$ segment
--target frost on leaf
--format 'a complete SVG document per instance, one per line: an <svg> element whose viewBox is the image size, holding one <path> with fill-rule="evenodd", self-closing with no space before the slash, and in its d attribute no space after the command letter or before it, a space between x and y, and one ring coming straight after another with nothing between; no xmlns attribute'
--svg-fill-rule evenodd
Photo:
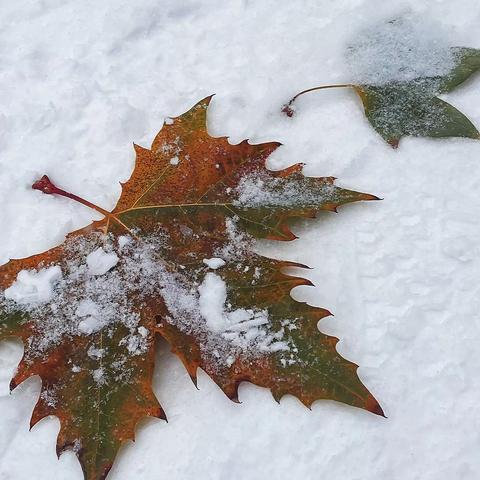
<svg viewBox="0 0 480 480"><path fill-rule="evenodd" d="M99 211L105 218L68 235L62 244L41 254L8 263L0 268L0 339L14 336L22 338L26 350L11 385L12 389L32 375L40 375L43 389L32 416L32 425L48 415L57 415L62 423L56 450L74 449L88 480L105 478L123 441L134 438L135 425L144 415L166 418L151 388L156 335L167 340L195 382L198 367L207 372L231 400L237 400L238 385L244 380L269 388L278 401L285 394L295 395L308 407L317 399L333 399L382 415L381 407L356 376L357 366L342 358L335 350L336 339L320 333L316 323L329 312L291 299L290 292L296 286L310 284L308 280L286 274L285 269L299 264L265 258L253 252L254 239L294 240L288 221L295 217L314 217L319 210L335 211L339 205L376 197L336 187L333 178L304 178L299 164L277 172L266 170L265 160L280 145L276 143L231 145L226 138L209 137L206 127L206 113L210 98L205 99L181 116L166 123L156 137L150 149L135 146L137 156L135 168L113 212L106 211L77 196L59 189L46 176L34 184L34 189L71 198Z"/></svg>

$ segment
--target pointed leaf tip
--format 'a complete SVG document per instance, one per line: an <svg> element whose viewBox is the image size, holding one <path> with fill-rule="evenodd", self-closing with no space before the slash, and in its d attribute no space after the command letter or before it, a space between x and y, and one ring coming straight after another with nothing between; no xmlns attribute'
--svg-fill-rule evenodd
<svg viewBox="0 0 480 480"><path fill-rule="evenodd" d="M383 410L379 403L373 396L374 395L369 395L366 402L366 410L367 410L374 414L382 417L387 418L385 415Z"/></svg>
<svg viewBox="0 0 480 480"><path fill-rule="evenodd" d="M375 407L371 410L371 412L377 415L382 416L382 417L387 418L381 406L377 403Z"/></svg>

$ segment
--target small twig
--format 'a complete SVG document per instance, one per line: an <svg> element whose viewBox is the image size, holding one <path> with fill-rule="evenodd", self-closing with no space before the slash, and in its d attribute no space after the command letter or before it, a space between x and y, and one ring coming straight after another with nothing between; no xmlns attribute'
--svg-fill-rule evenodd
<svg viewBox="0 0 480 480"><path fill-rule="evenodd" d="M283 106L282 110L287 116L292 117L294 114L294 110L290 107L295 101L298 97L306 93L318 90L328 89L335 88L355 88L355 85L351 84L334 84L330 85L326 85L310 88L302 91L296 94L288 103Z"/></svg>

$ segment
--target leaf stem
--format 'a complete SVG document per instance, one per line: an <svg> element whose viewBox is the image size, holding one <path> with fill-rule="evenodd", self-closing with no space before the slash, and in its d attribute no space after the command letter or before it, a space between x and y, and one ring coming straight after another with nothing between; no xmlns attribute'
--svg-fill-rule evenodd
<svg viewBox="0 0 480 480"><path fill-rule="evenodd" d="M88 207L93 209L107 217L111 215L108 211L74 194L65 191L59 188L51 181L47 175L43 175L40 179L33 183L32 188L33 189L39 190L46 194L55 194L63 196L69 198L82 204Z"/></svg>
<svg viewBox="0 0 480 480"><path fill-rule="evenodd" d="M129 232L131 233L129 228L118 219L115 215L108 211L96 205L89 201L82 198L77 195L71 193L59 188L51 181L47 175L43 175L40 179L34 182L31 189L39 190L46 194L54 194L66 197L84 205L98 212L103 215L109 220L113 220L119 224Z"/></svg>
<svg viewBox="0 0 480 480"><path fill-rule="evenodd" d="M302 91L298 93L293 97L291 99L288 103L283 106L282 110L287 116L291 117L294 115L294 111L291 106L299 96L303 95L303 94L318 90L328 89L335 88L355 88L355 85L351 84L333 84L329 85L324 85L310 88Z"/></svg>

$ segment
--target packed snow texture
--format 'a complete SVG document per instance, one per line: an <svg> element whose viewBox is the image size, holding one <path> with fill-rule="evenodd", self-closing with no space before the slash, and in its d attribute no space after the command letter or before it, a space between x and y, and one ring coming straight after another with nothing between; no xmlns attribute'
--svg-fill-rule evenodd
<svg viewBox="0 0 480 480"><path fill-rule="evenodd" d="M154 389L170 421L149 420L138 426L136 440L122 449L109 480L138 479L261 480L268 477L280 480L407 480L477 480L480 472L480 376L480 281L480 142L461 139L437 140L407 137L396 152L384 144L365 119L359 99L349 90L327 90L299 98L294 120L279 114L280 107L297 91L320 84L351 82L344 51L359 32L376 27L411 10L414 15L442 26L453 45L480 47L480 4L475 0L396 0L278 1L160 0L47 1L2 2L0 38L0 201L1 261L41 252L59 243L67 232L89 223L96 214L78 204L30 190L31 182L48 172L57 184L106 208L112 208L133 166L132 142L148 147L164 117L179 115L201 98L216 92L210 108L209 129L214 136L228 136L232 144L249 137L251 143L276 140L284 144L268 160L273 169L304 161L309 176L336 175L339 185L375 194L385 200L348 206L295 227L298 241L265 245L266 253L314 267L305 274L318 288L297 288L295 298L328 308L336 315L320 322L321 331L340 337L339 352L359 365L359 376L381 402L388 419L333 402L318 401L310 411L288 396L278 406L267 390L244 384L240 390L241 405L231 403L208 377L200 372L197 391L180 361L164 346L158 350ZM54 418L45 419L29 431L29 419L40 390L40 380L33 378L9 394L8 385L23 351L18 341L0 343L0 478L7 480L82 480L82 472L72 452L57 458L54 446L60 423ZM480 125L480 82L478 78L445 98ZM214 255L227 260L232 250ZM425 42L435 34L426 28Z"/></svg>
<svg viewBox="0 0 480 480"><path fill-rule="evenodd" d="M414 15L410 14L401 15L388 21L383 21L376 25L369 25L352 37L347 52L347 62L351 70L353 82L358 84L383 85L393 82L405 82L415 80L419 78L443 76L449 73L456 64L456 58L449 32L438 22L433 21L424 15Z"/></svg>

